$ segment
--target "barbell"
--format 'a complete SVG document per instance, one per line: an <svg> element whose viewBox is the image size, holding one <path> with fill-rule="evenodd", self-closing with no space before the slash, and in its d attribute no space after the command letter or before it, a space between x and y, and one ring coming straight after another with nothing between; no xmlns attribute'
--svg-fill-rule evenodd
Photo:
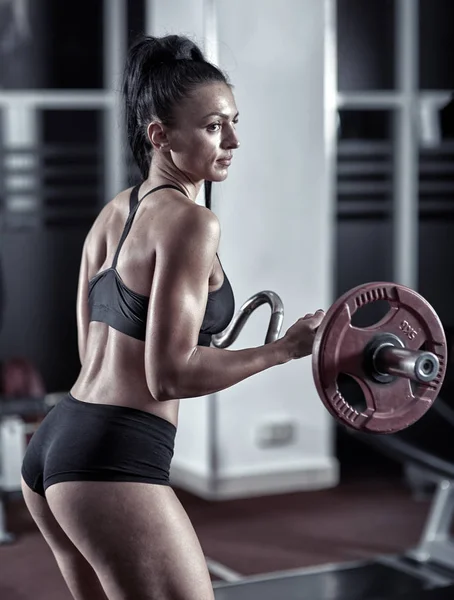
<svg viewBox="0 0 454 600"><path fill-rule="evenodd" d="M384 282L371 282L356 287L345 293L329 308L315 336L312 354L312 371L317 392L330 414L347 427L373 433L393 433L409 427L424 415L438 396L446 373L447 357L446 337L440 320L432 306L418 293L402 285ZM252 312L265 302L271 306L271 317L265 341L269 343L278 339L283 321L284 312L282 300L275 292L263 291L249 298L238 311L227 329L211 339L214 347L225 348L234 343ZM379 301L388 301L389 309L385 316L372 326L358 327L352 324L352 317L360 308ZM358 383L364 395L366 408L359 410L340 391L338 381L342 374L350 376Z"/></svg>
<svg viewBox="0 0 454 600"><path fill-rule="evenodd" d="M447 357L447 342L442 325L434 309L421 295L407 287L393 283L373 282L358 286L342 295L328 310L316 333L312 353L312 370L316 389L323 403L332 416L344 425L357 430L375 433L393 433L409 427L427 412L439 394L446 373ZM281 298L273 291L262 291L248 299L241 307L225 330L212 338L212 346L225 348L233 344L252 313L266 302L271 308L271 316L265 340L267 344L278 339L283 324L284 310ZM366 328L352 325L352 317L360 308L378 301L388 301L389 311L376 323ZM365 408L360 410L340 392L338 381L343 374L351 376L359 385L364 395ZM47 410L61 398L59 394L46 396ZM2 403L0 413L8 412L6 404ZM23 399L30 409L36 410L36 406ZM16 413L19 407L16 398L13 407Z"/></svg>

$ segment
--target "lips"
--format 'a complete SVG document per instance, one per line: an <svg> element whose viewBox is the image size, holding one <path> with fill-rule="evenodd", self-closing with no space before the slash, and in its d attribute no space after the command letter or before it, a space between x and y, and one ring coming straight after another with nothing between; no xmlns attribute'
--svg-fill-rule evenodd
<svg viewBox="0 0 454 600"><path fill-rule="evenodd" d="M216 162L220 164L225 166L229 166L231 164L232 158L233 157L225 157L227 158L218 159Z"/></svg>

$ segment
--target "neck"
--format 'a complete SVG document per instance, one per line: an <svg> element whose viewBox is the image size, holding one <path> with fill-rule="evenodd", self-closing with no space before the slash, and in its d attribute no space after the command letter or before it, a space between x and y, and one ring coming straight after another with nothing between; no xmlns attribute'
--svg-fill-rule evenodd
<svg viewBox="0 0 454 600"><path fill-rule="evenodd" d="M171 184L182 188L190 200L195 201L200 190L203 184L203 180L195 181L190 178L187 174L176 168L174 164L162 158L162 155L156 154L153 158L148 177L144 183L148 189L163 184Z"/></svg>

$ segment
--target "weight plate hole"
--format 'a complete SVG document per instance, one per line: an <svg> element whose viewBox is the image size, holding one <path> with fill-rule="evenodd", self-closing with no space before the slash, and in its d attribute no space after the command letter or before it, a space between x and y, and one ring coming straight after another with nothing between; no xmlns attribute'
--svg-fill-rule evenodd
<svg viewBox="0 0 454 600"><path fill-rule="evenodd" d="M362 389L354 378L346 374L341 373L338 377L337 381L337 385L340 392L345 401L354 409L359 413L365 412L367 408L365 397Z"/></svg>
<svg viewBox="0 0 454 600"><path fill-rule="evenodd" d="M373 326L383 318L391 310L390 304L385 300L378 300L362 306L354 313L351 321L352 325L359 328L363 328Z"/></svg>

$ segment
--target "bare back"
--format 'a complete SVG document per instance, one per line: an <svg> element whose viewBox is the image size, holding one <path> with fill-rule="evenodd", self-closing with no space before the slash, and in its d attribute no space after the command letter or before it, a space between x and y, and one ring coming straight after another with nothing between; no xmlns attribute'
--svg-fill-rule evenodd
<svg viewBox="0 0 454 600"><path fill-rule="evenodd" d="M88 322L88 282L95 276L111 266L129 213L129 201L131 190L126 190L105 206L96 220L87 238L83 252L78 295L78 330L79 340L84 337L83 344L84 348L81 371L70 393L80 401L128 406L156 414L177 426L179 400L156 401L150 392L147 382L145 363L145 343L98 321ZM120 251L116 268L123 282L131 290L148 298L151 293L156 262L156 251L161 241L172 236L172 224L178 211L199 210L195 204L176 190L160 190L146 197L139 205L130 231ZM215 259L208 283L209 290L213 291L221 286L223 279L223 272L219 262Z"/></svg>

